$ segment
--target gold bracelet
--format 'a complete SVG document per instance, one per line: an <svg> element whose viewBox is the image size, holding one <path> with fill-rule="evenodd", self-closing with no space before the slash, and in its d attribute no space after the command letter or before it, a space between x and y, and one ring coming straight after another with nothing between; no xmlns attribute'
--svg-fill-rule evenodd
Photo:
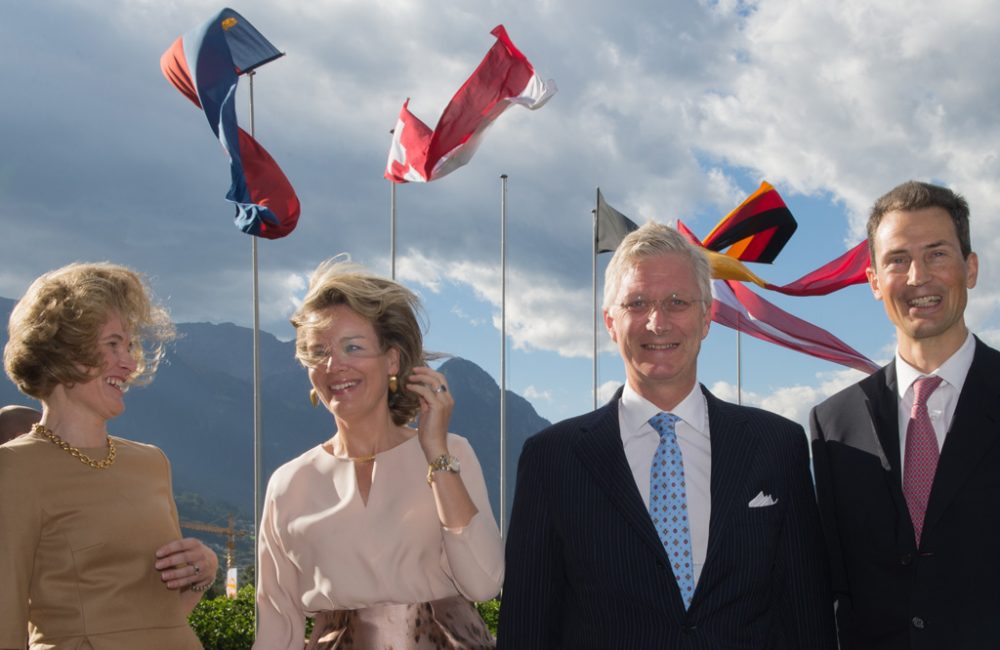
<svg viewBox="0 0 1000 650"><path fill-rule="evenodd" d="M193 585L189 586L189 590L197 592L204 592L211 588L214 584L214 580L209 582L202 585Z"/></svg>

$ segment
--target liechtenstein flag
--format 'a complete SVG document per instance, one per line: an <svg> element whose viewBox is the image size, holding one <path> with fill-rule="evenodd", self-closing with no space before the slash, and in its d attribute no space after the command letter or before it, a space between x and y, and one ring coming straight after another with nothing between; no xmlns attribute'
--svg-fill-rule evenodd
<svg viewBox="0 0 1000 650"><path fill-rule="evenodd" d="M170 82L204 112L208 122L230 159L232 184L226 198L236 204L235 224L245 233L272 239L283 237L294 229L300 213L299 201L289 181L269 153L252 137L237 125L235 104L238 77L283 55L237 12L227 7L206 23L178 38L161 57L161 69Z"/></svg>

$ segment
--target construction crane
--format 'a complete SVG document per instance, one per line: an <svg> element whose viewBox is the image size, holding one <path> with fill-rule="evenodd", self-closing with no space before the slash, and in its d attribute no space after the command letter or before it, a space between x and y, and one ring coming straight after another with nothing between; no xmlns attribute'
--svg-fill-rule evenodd
<svg viewBox="0 0 1000 650"><path fill-rule="evenodd" d="M226 527L200 522L190 521L181 521L179 526L192 530L217 534L226 536L227 540L227 548L226 561L227 571L233 567L236 538L248 535L249 533L245 531L235 529L235 517L231 513L228 517L228 526Z"/></svg>

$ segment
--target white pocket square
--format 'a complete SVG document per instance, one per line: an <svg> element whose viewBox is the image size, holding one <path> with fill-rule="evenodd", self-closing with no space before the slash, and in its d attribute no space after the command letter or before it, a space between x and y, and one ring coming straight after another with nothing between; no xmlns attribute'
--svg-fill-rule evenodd
<svg viewBox="0 0 1000 650"><path fill-rule="evenodd" d="M772 497L772 496L761 491L749 502L748 506L751 508L767 507L775 505L778 501L778 499Z"/></svg>

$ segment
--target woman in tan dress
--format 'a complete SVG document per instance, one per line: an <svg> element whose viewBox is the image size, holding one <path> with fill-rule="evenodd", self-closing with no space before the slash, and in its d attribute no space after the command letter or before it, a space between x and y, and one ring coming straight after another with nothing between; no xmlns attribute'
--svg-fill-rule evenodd
<svg viewBox="0 0 1000 650"><path fill-rule="evenodd" d="M42 418L28 433L0 447L0 649L24 648L27 635L29 648L115 650L194 650L202 647L185 619L213 580L219 563L214 552L193 538L181 539L167 459L158 448L107 435L107 422L124 411L124 393L130 386L150 380L173 328L164 310L152 304L142 280L131 270L110 264L74 264L43 275L34 282L12 312L4 358L7 374L23 393L42 401Z"/></svg>
<svg viewBox="0 0 1000 650"><path fill-rule="evenodd" d="M496 596L503 578L502 542L489 504L482 472L472 448L464 438L447 432L453 401L444 376L425 366L415 295L400 284L371 275L359 266L335 259L322 264L313 274L305 301L291 320L296 329L296 354L308 373L313 388L311 397L331 412L337 429L330 439L277 469L269 481L258 543L260 573L258 582L259 628L255 650L302 650L306 616L316 618L308 648L313 650L394 648L400 650L493 648L494 642L471 602ZM406 426L419 413L419 425Z"/></svg>

